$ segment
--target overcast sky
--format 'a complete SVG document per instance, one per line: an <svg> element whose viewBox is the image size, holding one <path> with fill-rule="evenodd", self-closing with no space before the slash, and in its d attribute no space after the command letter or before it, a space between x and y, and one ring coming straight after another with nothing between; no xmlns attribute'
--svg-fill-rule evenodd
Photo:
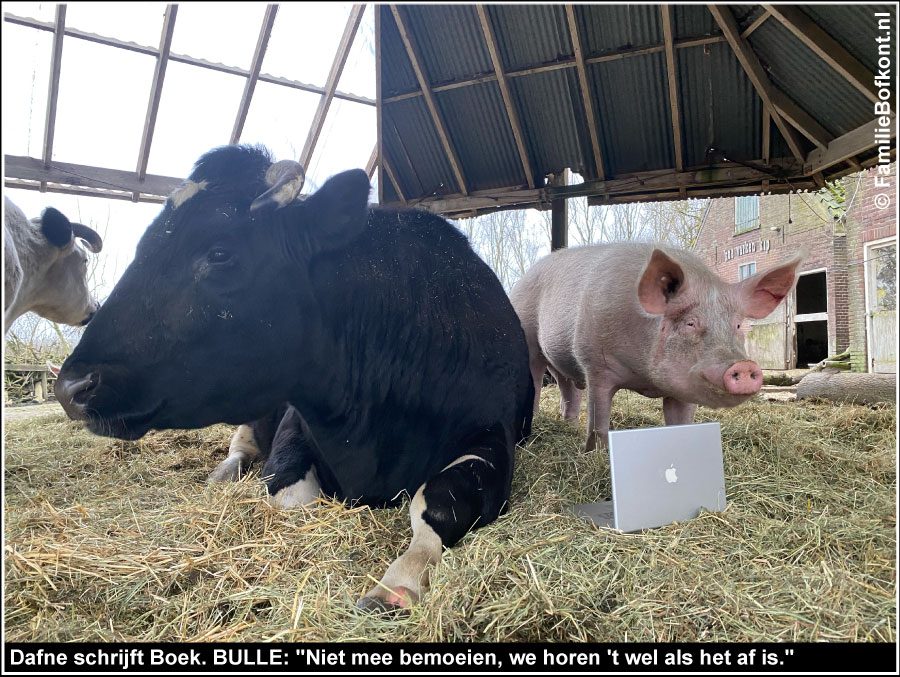
<svg viewBox="0 0 900 677"><path fill-rule="evenodd" d="M52 160L135 171L156 58L67 36L64 42ZM181 178L188 175L194 161L207 150L229 142L246 78L169 61L148 166L149 173ZM3 154L42 157L52 33L3 22L2 94ZM280 5L262 67L262 72L323 87L352 5L348 3L289 3ZM4 188L4 192L31 218L51 204L73 219L94 227L104 236L102 297L106 296L131 259L141 234L160 210L162 205ZM249 70L266 3L186 3L179 3L171 51ZM266 144L278 159L299 159L320 95L258 82L240 142ZM307 172L309 186L319 185L330 176L348 168L365 167L376 141L375 107L334 98ZM159 44L166 3L68 3L65 26L157 48ZM337 89L375 99L373 7L369 5L365 13ZM55 18L56 3L3 2L3 12L52 22Z"/></svg>

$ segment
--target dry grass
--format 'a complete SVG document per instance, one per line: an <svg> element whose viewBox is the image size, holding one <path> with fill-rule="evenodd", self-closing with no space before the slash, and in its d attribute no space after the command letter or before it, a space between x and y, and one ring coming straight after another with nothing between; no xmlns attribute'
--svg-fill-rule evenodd
<svg viewBox="0 0 900 677"><path fill-rule="evenodd" d="M896 408L754 401L735 410L700 410L698 421L721 420L729 505L727 511L638 535L619 535L594 529L571 514L566 506L609 496L608 464L603 453L582 454L582 432L563 423L556 412L557 390L546 387L533 438L519 454L510 512L495 523L466 536L432 572L433 591L405 618L358 613L353 604L405 547L411 532L406 510L350 509L328 502L314 509L279 512L268 507L257 475L230 485L207 487L205 476L225 455L232 428L154 433L133 444L93 436L59 416L8 423L5 433L5 619L7 641L342 641L623 641L895 641ZM660 425L660 402L622 392L614 404L613 428Z"/></svg>

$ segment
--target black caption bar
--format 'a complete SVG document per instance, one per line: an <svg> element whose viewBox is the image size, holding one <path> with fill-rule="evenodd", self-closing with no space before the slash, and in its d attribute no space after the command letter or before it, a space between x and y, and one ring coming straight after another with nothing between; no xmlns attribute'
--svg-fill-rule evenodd
<svg viewBox="0 0 900 677"><path fill-rule="evenodd" d="M839 666L842 673L897 672L897 644L615 644L371 644L357 643L335 644L161 644L139 643L111 644L42 644L6 643L4 649L4 674L53 673L106 673L225 672L253 670L257 672L436 672L525 672L555 670L570 672L650 672L832 672Z"/></svg>

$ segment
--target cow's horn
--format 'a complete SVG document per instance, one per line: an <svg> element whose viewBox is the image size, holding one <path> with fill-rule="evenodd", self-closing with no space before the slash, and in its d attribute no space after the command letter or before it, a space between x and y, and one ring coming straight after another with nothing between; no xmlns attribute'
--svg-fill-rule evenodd
<svg viewBox="0 0 900 677"><path fill-rule="evenodd" d="M291 160L284 160L271 165L268 169L265 176L266 184L271 187L255 199L251 205L250 210L254 211L268 204L274 204L279 208L291 203L298 195L304 183L305 177L304 170L298 162Z"/></svg>
<svg viewBox="0 0 900 677"><path fill-rule="evenodd" d="M90 251L97 253L101 251L103 243L102 239L96 231L84 224L72 222L72 229L73 235L80 238L86 242Z"/></svg>

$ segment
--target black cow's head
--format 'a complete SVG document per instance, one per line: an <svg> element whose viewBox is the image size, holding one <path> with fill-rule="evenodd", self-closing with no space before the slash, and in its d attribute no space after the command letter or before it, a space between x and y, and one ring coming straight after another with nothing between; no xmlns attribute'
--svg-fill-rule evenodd
<svg viewBox="0 0 900 677"><path fill-rule="evenodd" d="M308 282L309 263L317 255L342 246L364 230L367 217L368 179L361 169L336 175L305 200L295 199L302 184L302 172L296 162L272 163L264 149L231 145L210 152L199 158L188 181L171 195L162 211L140 239L134 259L66 362L57 382L56 395L71 418L84 418L94 432L133 440L152 428L195 428L218 422L241 423L257 418L290 397L307 342L317 340L317 305Z"/></svg>

